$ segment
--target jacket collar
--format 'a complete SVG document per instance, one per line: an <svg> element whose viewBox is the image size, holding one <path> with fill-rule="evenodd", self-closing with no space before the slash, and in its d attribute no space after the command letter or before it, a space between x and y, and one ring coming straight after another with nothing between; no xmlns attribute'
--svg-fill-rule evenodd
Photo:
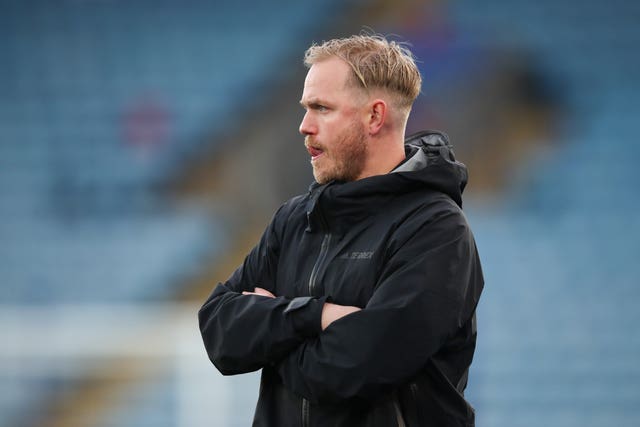
<svg viewBox="0 0 640 427"><path fill-rule="evenodd" d="M318 230L340 230L379 212L394 198L401 194L412 192L436 191L446 194L460 206L462 205L462 194L467 181L467 168L461 163L456 161L450 144L445 134L435 131L424 131L409 136L405 141L406 160L388 174L374 176L351 182L332 181L322 185L314 182L310 187L306 206L307 220L307 231Z"/></svg>

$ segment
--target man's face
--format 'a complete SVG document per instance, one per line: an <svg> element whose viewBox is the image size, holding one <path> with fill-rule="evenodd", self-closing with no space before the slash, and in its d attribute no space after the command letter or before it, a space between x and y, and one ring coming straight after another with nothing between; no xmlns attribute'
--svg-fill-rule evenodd
<svg viewBox="0 0 640 427"><path fill-rule="evenodd" d="M363 117L363 94L355 88L347 86L350 68L346 63L336 57L315 64L310 68L305 81L301 103L306 112L299 130L305 137L305 145L311 157L314 177L318 183L323 184L332 180L351 181L359 179L365 167L367 156L367 141Z"/></svg>

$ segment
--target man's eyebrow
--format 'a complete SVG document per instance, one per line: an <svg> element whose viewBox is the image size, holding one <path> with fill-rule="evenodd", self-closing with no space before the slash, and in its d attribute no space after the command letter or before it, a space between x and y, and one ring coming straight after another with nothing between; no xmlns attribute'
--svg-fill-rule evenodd
<svg viewBox="0 0 640 427"><path fill-rule="evenodd" d="M300 105L305 108L318 106L320 105L324 105L327 103L326 102L318 98L313 98L306 100L306 101L302 99L300 101Z"/></svg>

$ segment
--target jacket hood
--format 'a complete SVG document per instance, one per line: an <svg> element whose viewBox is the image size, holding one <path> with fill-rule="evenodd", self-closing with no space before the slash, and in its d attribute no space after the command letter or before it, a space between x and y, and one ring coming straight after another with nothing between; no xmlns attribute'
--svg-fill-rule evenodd
<svg viewBox="0 0 640 427"><path fill-rule="evenodd" d="M382 194L415 191L416 187L427 187L432 190L441 192L452 198L458 205L462 207L462 194L467 184L468 174L466 166L456 160L452 147L446 134L433 130L426 130L408 136L405 140L405 149L406 157L404 161L388 174L374 176L351 182L343 182L335 181L322 185L315 182L309 187L310 193L320 193L328 191L338 196L359 198L373 193Z"/></svg>
<svg viewBox="0 0 640 427"><path fill-rule="evenodd" d="M309 197L306 207L310 228L316 214L316 210L319 200L323 206L324 216L329 222L332 216L339 215L343 222L357 221L376 210L383 209L388 200L399 194L429 190L444 193L454 201L458 206L462 207L462 194L467 182L467 167L456 160L452 148L445 133L430 130L416 133L405 139L406 159L388 174L374 176L350 182L333 181L322 185L315 182L310 186Z"/></svg>
<svg viewBox="0 0 640 427"><path fill-rule="evenodd" d="M405 143L406 160L390 173L398 174L410 180L446 194L454 200L458 205L462 207L462 195L468 180L468 172L466 166L456 160L452 147L446 135L441 132L429 130L416 133L406 138Z"/></svg>

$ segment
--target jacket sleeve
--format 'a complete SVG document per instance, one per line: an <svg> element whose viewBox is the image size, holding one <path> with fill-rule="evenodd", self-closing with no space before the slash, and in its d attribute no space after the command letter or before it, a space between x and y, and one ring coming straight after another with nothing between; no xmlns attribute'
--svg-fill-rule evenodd
<svg viewBox="0 0 640 427"><path fill-rule="evenodd" d="M283 297L270 298L262 296L241 295L243 291L253 291L255 287L261 287L273 292L279 251L278 231L282 207L276 214L257 245L245 259L243 263L226 282L217 286L199 311L198 315L200 330L209 358L221 373L228 375L250 372L259 369L268 364L273 364L297 347L307 338L318 334L321 330L320 321L324 298L299 297L291 299Z"/></svg>
<svg viewBox="0 0 640 427"><path fill-rule="evenodd" d="M473 315L483 284L482 275L474 241L463 215L460 211L447 211L423 223L415 219L406 224L404 236L392 243L375 292L362 310L337 320L318 336L306 340L277 366L279 374L288 388L314 402L341 400L354 397L373 398L393 386L402 384L418 373L432 355Z"/></svg>

